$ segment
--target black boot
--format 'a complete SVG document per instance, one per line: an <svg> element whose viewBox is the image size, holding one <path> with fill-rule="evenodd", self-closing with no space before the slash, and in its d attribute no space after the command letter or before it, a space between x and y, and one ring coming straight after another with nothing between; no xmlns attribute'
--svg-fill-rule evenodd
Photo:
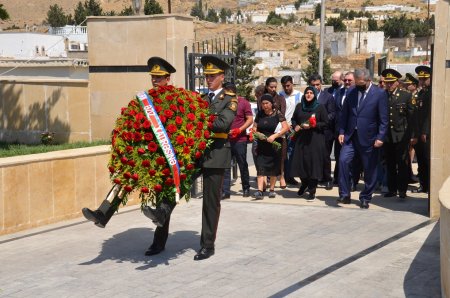
<svg viewBox="0 0 450 298"><path fill-rule="evenodd" d="M145 216L152 220L153 223L159 227L163 227L168 217L169 218L171 214L171 213L175 206L175 203L168 202L167 200L164 200L154 209L148 206L143 207L143 212Z"/></svg>
<svg viewBox="0 0 450 298"><path fill-rule="evenodd" d="M104 228L109 221L113 215L118 209L119 206L122 201L122 199L118 194L114 196L111 202L107 200L104 200L98 209L93 211L87 208L83 208L82 211L83 214L86 219L95 223L95 225L99 227ZM113 187L107 197L110 195L114 188Z"/></svg>

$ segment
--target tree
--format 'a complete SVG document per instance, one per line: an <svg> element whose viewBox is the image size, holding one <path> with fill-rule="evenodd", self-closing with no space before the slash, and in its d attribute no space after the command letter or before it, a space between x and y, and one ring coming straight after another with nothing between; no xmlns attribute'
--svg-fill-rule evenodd
<svg viewBox="0 0 450 298"><path fill-rule="evenodd" d="M218 23L219 21L219 16L218 18L217 13L214 9L210 8L208 11L207 15L205 19L206 21Z"/></svg>
<svg viewBox="0 0 450 298"><path fill-rule="evenodd" d="M245 97L249 100L254 100L252 95L253 91L252 83L258 78L252 75L253 69L257 62L252 58L254 55L254 51L250 50L247 46L245 41L239 32L238 32L235 38L235 44L233 48L233 52L235 56L236 68L236 83L237 91L238 95Z"/></svg>
<svg viewBox="0 0 450 298"><path fill-rule="evenodd" d="M320 19L321 15L321 4L317 4L315 7L314 15L314 19Z"/></svg>
<svg viewBox="0 0 450 298"><path fill-rule="evenodd" d="M130 16L134 15L134 12L132 7L130 5L129 7L125 7L119 14L119 16Z"/></svg>
<svg viewBox="0 0 450 298"><path fill-rule="evenodd" d="M266 20L266 24L273 25L274 25L278 26L283 24L283 20L280 15L278 15L274 12L276 11L271 11L268 16Z"/></svg>
<svg viewBox="0 0 450 298"><path fill-rule="evenodd" d="M333 26L335 32L343 32L347 31L347 28L343 22L341 18L329 18L326 23L325 25L328 26Z"/></svg>
<svg viewBox="0 0 450 298"><path fill-rule="evenodd" d="M63 10L58 4L53 4L55 5L50 5L49 9L47 12L47 16L46 23L50 25L52 27L63 27L67 25L68 21L68 19Z"/></svg>
<svg viewBox="0 0 450 298"><path fill-rule="evenodd" d="M81 24L86 18L88 16L99 16L103 15L102 9L100 3L97 2L97 0L85 0L84 5L80 0L77 5L75 9L74 16L75 21L77 25Z"/></svg>
<svg viewBox="0 0 450 298"><path fill-rule="evenodd" d="M315 36L312 36L311 42L308 45L308 54L307 59L309 64L303 72L302 77L306 82L312 74L319 73L319 49L316 42ZM331 70L330 63L324 58L323 69L323 82L328 85L331 75Z"/></svg>
<svg viewBox="0 0 450 298"><path fill-rule="evenodd" d="M3 4L0 4L0 20L8 20L10 17L8 13L4 7L3 9Z"/></svg>
<svg viewBox="0 0 450 298"><path fill-rule="evenodd" d="M205 18L205 16L203 12L203 7L202 0L199 0L199 2L195 4L194 5L191 10L190 16L198 17L200 20L204 20Z"/></svg>
<svg viewBox="0 0 450 298"><path fill-rule="evenodd" d="M85 20L87 15L85 10L81 1L80 0L77 5L74 12L74 20L77 25L80 24Z"/></svg>
<svg viewBox="0 0 450 298"><path fill-rule="evenodd" d="M378 31L378 26L377 21L372 18L369 18L368 21L368 31Z"/></svg>
<svg viewBox="0 0 450 298"><path fill-rule="evenodd" d="M163 12L163 10L159 3L155 0L145 0L144 9L144 13L145 15L162 14Z"/></svg>
<svg viewBox="0 0 450 298"><path fill-rule="evenodd" d="M220 19L221 24L222 23L226 23L227 17L231 17L232 13L230 9L228 9L222 8L220 11L219 15Z"/></svg>
<svg viewBox="0 0 450 298"><path fill-rule="evenodd" d="M294 5L297 10L299 9L299 8L303 3L307 3L309 1L307 0L299 0L295 1Z"/></svg>

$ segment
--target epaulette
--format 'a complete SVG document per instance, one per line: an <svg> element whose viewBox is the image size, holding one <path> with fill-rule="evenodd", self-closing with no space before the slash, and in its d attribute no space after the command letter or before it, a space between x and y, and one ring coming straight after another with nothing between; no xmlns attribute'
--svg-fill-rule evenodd
<svg viewBox="0 0 450 298"><path fill-rule="evenodd" d="M236 96L236 93L235 93L231 91L224 91L224 94L231 96Z"/></svg>

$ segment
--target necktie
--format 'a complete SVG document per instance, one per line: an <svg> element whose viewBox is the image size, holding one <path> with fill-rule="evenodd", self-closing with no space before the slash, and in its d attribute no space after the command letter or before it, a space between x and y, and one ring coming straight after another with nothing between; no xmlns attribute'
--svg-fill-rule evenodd
<svg viewBox="0 0 450 298"><path fill-rule="evenodd" d="M347 89L345 89L344 94L342 97L341 102L341 106L343 106L347 93Z"/></svg>
<svg viewBox="0 0 450 298"><path fill-rule="evenodd" d="M210 92L208 95L210 101L212 102L213 98L214 98L215 94L214 92Z"/></svg>
<svg viewBox="0 0 450 298"><path fill-rule="evenodd" d="M358 108L360 107L365 97L366 94L363 90L362 92L361 90L359 99L358 104Z"/></svg>

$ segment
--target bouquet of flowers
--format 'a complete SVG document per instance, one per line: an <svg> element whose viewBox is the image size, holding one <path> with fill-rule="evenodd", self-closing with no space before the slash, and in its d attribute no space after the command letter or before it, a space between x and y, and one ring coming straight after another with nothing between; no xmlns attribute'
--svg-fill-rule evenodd
<svg viewBox="0 0 450 298"><path fill-rule="evenodd" d="M314 128L317 126L317 122L315 114L312 114L308 120L304 122L299 126L303 127L307 127ZM294 130L293 129L289 135L289 137L291 140L295 140L297 136L297 132Z"/></svg>
<svg viewBox="0 0 450 298"><path fill-rule="evenodd" d="M176 191L174 177L161 145L158 144L158 139L151 127L151 122L147 118L138 99L137 98L130 101L127 107L121 108L121 114L116 121L115 127L112 133L112 147L110 159L108 166L112 182L119 185L125 190L124 205L126 204L128 194L137 190L141 199L141 207L151 204L155 205L164 197L175 200ZM214 118L209 115L208 102L202 99L198 93L171 86L153 88L148 91L156 111L171 143L179 167L180 193L188 194L191 187L191 178L198 170L195 163L202 157L204 150L211 144L209 127ZM187 201L190 196L186 196Z"/></svg>
<svg viewBox="0 0 450 298"><path fill-rule="evenodd" d="M267 136L259 132L253 132L253 138L258 140L265 141L267 140ZM277 150L281 149L281 144L279 142L275 141L271 142L273 149Z"/></svg>

